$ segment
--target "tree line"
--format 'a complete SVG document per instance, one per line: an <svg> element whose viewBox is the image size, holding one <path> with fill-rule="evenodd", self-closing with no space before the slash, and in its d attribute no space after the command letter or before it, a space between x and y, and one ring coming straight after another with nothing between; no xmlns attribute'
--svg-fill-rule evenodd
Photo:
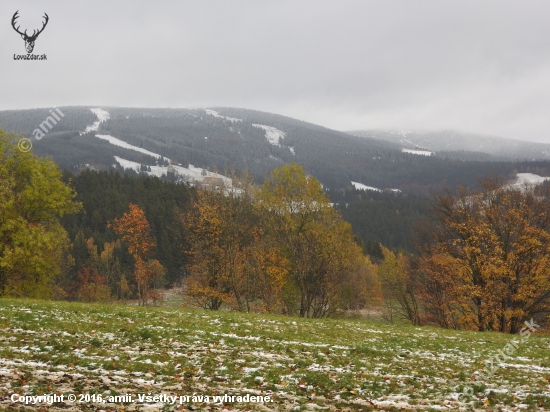
<svg viewBox="0 0 550 412"><path fill-rule="evenodd" d="M132 178L114 173L84 172L76 177L67 172L63 175L53 162L18 150L11 137L2 134L2 218L0 225L3 240L1 252L0 292L1 296L20 296L88 301L137 298L142 305L156 300L155 291L160 287L182 281L188 299L205 308L218 309L223 305L242 311L271 311L308 317L328 316L338 310L362 307L369 298L370 284L376 284L372 265L356 242L350 226L331 205L319 182L294 163L275 170L259 190L246 180L236 181L232 190L199 190L149 177Z"/></svg>
<svg viewBox="0 0 550 412"><path fill-rule="evenodd" d="M0 134L0 296L18 296L93 301L136 298L143 305L159 300L158 288L181 282L188 302L213 311L225 306L234 310L272 312L308 317L322 317L348 310L357 310L380 300L390 321L399 316L419 325L432 324L448 328L515 333L528 318L544 324L550 312L550 186L514 188L495 178L480 182L481 191L462 188L434 196L423 227L416 231L416 253L393 250L374 242L362 243L330 201L317 180L296 164L287 164L269 173L261 186L255 186L250 178L235 178L233 187L213 187L209 190L200 190L150 177L133 178L115 173L84 172L75 177L66 171L65 176L53 162L19 150L12 135ZM378 256L366 257L364 251Z"/></svg>

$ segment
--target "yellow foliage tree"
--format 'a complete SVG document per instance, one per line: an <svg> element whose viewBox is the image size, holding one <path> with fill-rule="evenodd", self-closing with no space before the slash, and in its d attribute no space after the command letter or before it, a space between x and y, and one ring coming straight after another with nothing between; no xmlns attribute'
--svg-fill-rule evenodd
<svg viewBox="0 0 550 412"><path fill-rule="evenodd" d="M395 253L382 246L382 252L384 257L384 261L378 268L378 277L380 281L386 307L388 309L390 320L393 320L393 313L395 312L402 318L410 320L413 324L420 325L421 321L419 307L414 288L414 283L410 276L407 259L402 253Z"/></svg>
<svg viewBox="0 0 550 412"><path fill-rule="evenodd" d="M69 244L67 234L59 222L59 218L66 214L76 212L82 208L80 204L73 201L76 193L61 180L61 172L51 159L42 159L29 152L21 152L13 141L15 136L9 136L0 130L0 296L23 296L39 298L48 298L52 296L54 279L62 272Z"/></svg>
<svg viewBox="0 0 550 412"><path fill-rule="evenodd" d="M346 280L361 264L362 253L354 240L350 225L342 219L322 190L321 184L312 176L306 174L305 169L295 164L288 164L271 172L262 186L258 197L259 203L267 217L266 222L269 234L274 239L287 263L288 274L284 287L286 313L296 313L302 317L320 317L329 315L346 306L344 299L346 288Z"/></svg>
<svg viewBox="0 0 550 412"><path fill-rule="evenodd" d="M516 333L526 319L540 317L550 313L550 191L548 187L538 191L531 187L517 188L503 186L500 181L493 179L481 183L483 189L481 193L471 194L461 188L457 197L447 193L439 197L435 205L434 214L438 225L432 232L432 242L424 251L424 267L437 272L442 290L449 298L445 304L447 312L457 310L461 317L457 321L460 327Z"/></svg>
<svg viewBox="0 0 550 412"><path fill-rule="evenodd" d="M253 204L250 192L246 185L238 190L198 190L192 209L181 218L186 229L189 246L190 263L187 268L190 274L185 283L187 293L199 306L209 309L218 310L224 302L239 311L250 311L252 302L262 298L263 309L269 311L276 307L283 271L280 267L278 251L265 243L257 211ZM267 289L272 294L267 297Z"/></svg>

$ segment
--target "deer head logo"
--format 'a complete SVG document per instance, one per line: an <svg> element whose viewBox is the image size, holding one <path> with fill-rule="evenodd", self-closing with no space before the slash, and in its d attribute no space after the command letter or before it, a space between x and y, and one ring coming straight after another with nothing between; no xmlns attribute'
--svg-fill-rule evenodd
<svg viewBox="0 0 550 412"><path fill-rule="evenodd" d="M27 35L27 29L25 32L21 32L19 29L20 26L15 27L16 21L18 17L18 11L12 16L12 26L17 33L19 33L25 42L26 49L29 54L33 52L35 42L39 34L43 31L47 24L49 20L48 14L44 13L45 20L41 29L37 31L34 29L32 36Z"/></svg>

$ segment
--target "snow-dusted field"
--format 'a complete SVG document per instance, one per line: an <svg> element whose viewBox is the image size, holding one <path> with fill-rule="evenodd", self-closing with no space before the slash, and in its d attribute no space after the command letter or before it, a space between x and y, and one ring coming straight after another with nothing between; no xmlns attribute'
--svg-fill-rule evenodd
<svg viewBox="0 0 550 412"><path fill-rule="evenodd" d="M9 398L14 394L84 394L100 396L106 402L60 403L52 406L42 403L27 410L73 410L224 410L323 410L336 411L391 410L550 410L550 354L545 338L534 335L522 342L511 357L498 364L490 378L483 378L478 372L485 363L516 336L500 334L465 332L374 323L361 320L308 320L277 316L114 305L93 305L0 299L0 408L21 407ZM165 401L138 401L138 394L174 396L201 395L202 399L173 405ZM215 403L212 396L239 395L269 396L270 402L233 402ZM108 397L115 395L133 395L133 401L124 405ZM464 386L472 386L473 396L461 396Z"/></svg>

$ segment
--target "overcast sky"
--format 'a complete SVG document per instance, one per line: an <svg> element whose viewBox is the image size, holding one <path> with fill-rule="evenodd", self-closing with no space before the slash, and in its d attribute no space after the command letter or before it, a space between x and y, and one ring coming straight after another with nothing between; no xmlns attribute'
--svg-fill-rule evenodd
<svg viewBox="0 0 550 412"><path fill-rule="evenodd" d="M453 129L550 143L550 1L345 0L242 0L146 1L96 0L22 1L2 0L0 4L0 110L75 105L154 107L196 107L233 106L278 113L341 130L372 129L423 130ZM14 54L26 54L22 38L11 28L11 17L19 9L19 25L30 32L40 27L44 11L51 20L36 42L33 54L47 54L47 61L14 61Z"/></svg>

